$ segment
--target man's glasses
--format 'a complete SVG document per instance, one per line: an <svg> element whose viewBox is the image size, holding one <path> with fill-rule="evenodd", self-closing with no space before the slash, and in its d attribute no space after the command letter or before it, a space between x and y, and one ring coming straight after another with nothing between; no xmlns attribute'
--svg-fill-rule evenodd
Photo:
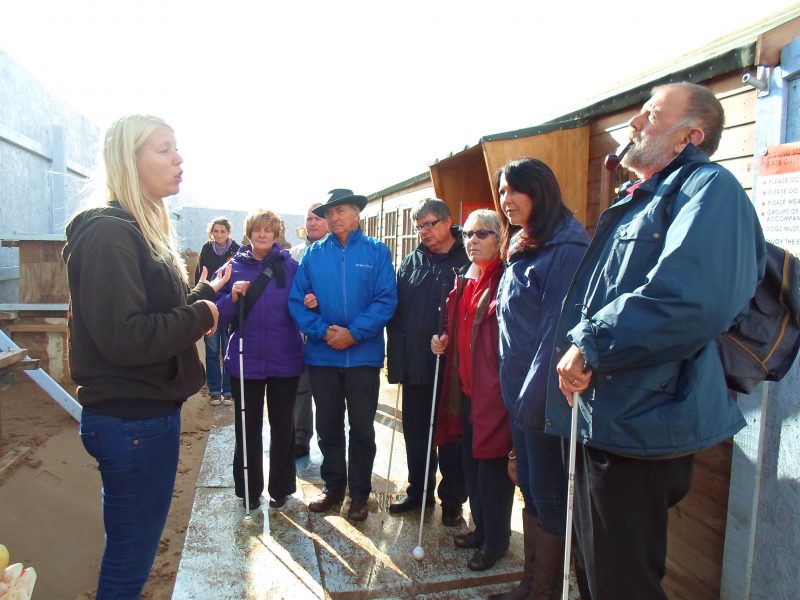
<svg viewBox="0 0 800 600"><path fill-rule="evenodd" d="M414 227L415 231L419 233L419 232L430 229L443 220L441 218L436 220L419 224Z"/></svg>
<svg viewBox="0 0 800 600"><path fill-rule="evenodd" d="M479 229L481 230L469 231L464 230L462 233L463 239L468 240L475 236L480 240L484 240L490 235L496 235L494 231L483 229Z"/></svg>

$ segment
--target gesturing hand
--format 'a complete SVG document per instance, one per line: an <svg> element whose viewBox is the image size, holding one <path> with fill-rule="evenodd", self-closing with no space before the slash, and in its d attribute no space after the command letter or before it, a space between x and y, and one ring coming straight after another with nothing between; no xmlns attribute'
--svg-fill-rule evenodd
<svg viewBox="0 0 800 600"><path fill-rule="evenodd" d="M211 281L207 281L216 293L225 286L229 280L232 272L232 263L228 261L228 263L216 272L215 271L214 277ZM204 282L207 274L206 267L203 267L200 280Z"/></svg>

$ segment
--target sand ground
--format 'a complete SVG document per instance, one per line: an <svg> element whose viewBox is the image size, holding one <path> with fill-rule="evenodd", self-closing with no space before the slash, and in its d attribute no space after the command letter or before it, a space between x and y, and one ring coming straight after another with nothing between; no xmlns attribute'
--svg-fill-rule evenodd
<svg viewBox="0 0 800 600"><path fill-rule="evenodd" d="M0 542L8 547L12 561L36 568L37 580L33 600L88 600L95 597L96 582L103 545L103 531L100 500L100 478L95 462L85 451L79 438L77 423L33 383L21 382L0 394ZM150 600L170 600L195 494L195 485L213 415L206 391L202 391L189 399L182 410L181 446L177 479L170 512L157 557L142 598ZM25 448L31 448L26 454L13 460Z"/></svg>

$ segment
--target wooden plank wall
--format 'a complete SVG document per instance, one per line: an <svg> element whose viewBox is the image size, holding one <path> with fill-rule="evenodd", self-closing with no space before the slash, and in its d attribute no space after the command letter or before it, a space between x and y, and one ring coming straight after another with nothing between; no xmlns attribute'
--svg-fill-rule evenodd
<svg viewBox="0 0 800 600"><path fill-rule="evenodd" d="M18 241L20 266L20 302L25 303L69 303L69 296L66 275L66 267L61 254L64 245L64 241L42 241Z"/></svg>
<svg viewBox="0 0 800 600"><path fill-rule="evenodd" d="M514 139L490 141L484 144L484 151L487 173L492 187L495 209L505 220L494 185L494 175L509 160L527 157L536 158L546 163L553 171L560 185L564 203L571 209L579 221L585 222L588 143L590 132L589 126L584 126Z"/></svg>
<svg viewBox="0 0 800 600"><path fill-rule="evenodd" d="M484 202L491 203L493 198L491 185L487 176L483 153L480 146L475 146L455 156L430 166L431 176L436 196L447 203L453 215L458 219L460 202Z"/></svg>
<svg viewBox="0 0 800 600"><path fill-rule="evenodd" d="M693 487L687 498L671 511L667 571L664 584L671 600L715 600L719 598L730 476L732 444L728 441L698 454L695 463ZM712 158L733 172L749 194L752 187L755 126L755 90L741 85L741 73L737 72L706 82L722 101L726 114L726 126L718 151ZM589 175L587 195L587 228L592 235L599 215L610 203L618 186L628 175L621 170L614 174L604 173L603 160L606 154L615 150L625 137L626 122L640 110L637 106L597 119L592 123L589 151Z"/></svg>
<svg viewBox="0 0 800 600"><path fill-rule="evenodd" d="M726 113L726 126L718 151L712 158L733 172L749 193L752 187L755 126L755 91L750 87L741 86L741 73L736 72L704 83L720 98ZM589 147L589 163L586 224L590 234L593 234L595 226L601 212L607 208L620 184L627 179L628 174L621 169L609 175L603 167L603 160L608 153L613 151L627 139L627 121L639 112L640 106L633 106L627 109L594 120L591 125Z"/></svg>

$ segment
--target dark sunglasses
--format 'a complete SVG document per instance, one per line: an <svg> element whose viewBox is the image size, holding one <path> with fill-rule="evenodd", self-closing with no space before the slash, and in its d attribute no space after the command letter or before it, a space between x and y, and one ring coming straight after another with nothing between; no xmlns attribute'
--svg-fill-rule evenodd
<svg viewBox="0 0 800 600"><path fill-rule="evenodd" d="M478 239L482 240L486 239L490 235L496 235L494 231L483 229L472 231L463 231L462 234L463 238L467 240L471 239L474 234Z"/></svg>

